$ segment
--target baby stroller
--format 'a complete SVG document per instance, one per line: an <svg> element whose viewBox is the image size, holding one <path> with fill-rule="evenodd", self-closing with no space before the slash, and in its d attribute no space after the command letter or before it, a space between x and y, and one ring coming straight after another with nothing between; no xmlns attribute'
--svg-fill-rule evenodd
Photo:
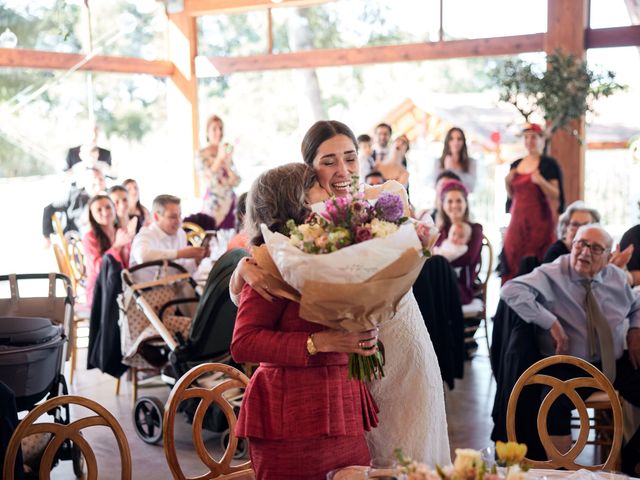
<svg viewBox="0 0 640 480"><path fill-rule="evenodd" d="M68 394L68 390L64 375L64 362L69 356L66 332L70 332L73 319L73 295L69 278L59 273L39 274L13 274L0 276L0 291L4 294L0 300L0 380L14 392L18 411L32 410L42 399ZM37 446L47 444L48 436L44 438L34 434L23 441L24 459L33 471L37 471L41 451ZM82 477L84 461L79 448L70 441L66 441L57 453L57 460L72 459L75 476ZM48 412L54 417L54 422L66 425L70 420L69 406ZM33 296L28 293L43 283L47 282L47 296ZM9 296L4 296L8 290Z"/></svg>
<svg viewBox="0 0 640 480"><path fill-rule="evenodd" d="M170 350L168 363L163 370L163 379L170 387L193 366L207 362L227 363L237 367L232 361L229 352L237 309L229 297L229 284L231 276L239 261L248 254L244 249L234 249L224 254L217 260L209 274L204 290L188 332L186 336L174 335L165 327L167 313L193 301L177 299L167 303L158 314L145 309L149 322L155 327ZM133 412L136 431L142 440L151 444L157 443L162 437L162 425L164 413L164 403L156 397L146 396L138 399ZM228 428L224 414L212 406L208 411L204 424L205 429L221 434L222 448L228 440ZM195 412L192 404L185 402L180 406L190 423ZM235 455L242 458L247 452L247 444L239 444ZM241 394L232 400L235 407L239 409L242 398ZM144 300L139 295L134 293L139 304ZM220 381L220 379L207 379L207 381Z"/></svg>
<svg viewBox="0 0 640 480"><path fill-rule="evenodd" d="M156 328L150 322L148 318L156 316L162 311L166 311L164 327L168 329L173 343L178 337L187 335L195 309L186 303L179 311L174 307L163 308L168 302L178 299L197 302L199 297L196 291L196 283L182 265L165 260L160 260L141 264L121 272L123 292L117 298L120 315L119 321L122 358L120 362L130 368L133 402L137 402L138 390L138 375L140 371L145 371L152 375L167 363L167 357L170 350Z"/></svg>

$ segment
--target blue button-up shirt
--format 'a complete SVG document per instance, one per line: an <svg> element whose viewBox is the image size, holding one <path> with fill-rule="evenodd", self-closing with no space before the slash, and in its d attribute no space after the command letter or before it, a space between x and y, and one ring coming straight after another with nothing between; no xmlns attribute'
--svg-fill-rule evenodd
<svg viewBox="0 0 640 480"><path fill-rule="evenodd" d="M529 274L515 278L505 284L501 291L501 297L524 321L535 324L545 330L539 332L538 341L542 356L555 355L554 343L548 331L557 318L569 338L568 354L590 361L599 361L599 352L596 358L590 358L587 337L587 325L585 305L586 291L583 283L584 279L574 271L570 264L570 253L560 257L550 264L544 264ZM612 331L615 357L619 358L623 354L625 331L624 319L628 318L630 328L640 328L640 298L628 285L624 271L610 263L592 279L592 290L600 308ZM596 342L598 350L600 345Z"/></svg>

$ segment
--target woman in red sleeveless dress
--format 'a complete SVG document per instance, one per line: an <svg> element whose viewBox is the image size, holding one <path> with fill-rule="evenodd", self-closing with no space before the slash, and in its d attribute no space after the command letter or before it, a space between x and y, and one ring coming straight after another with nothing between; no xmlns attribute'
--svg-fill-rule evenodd
<svg viewBox="0 0 640 480"><path fill-rule="evenodd" d="M527 124L523 130L524 142L528 152L527 156L514 162L505 180L508 196L507 209L512 215L504 240L502 279L503 284L516 275L521 259L528 256L536 257L540 263L546 251L556 239L555 230L557 219L556 212L561 213L564 208L564 198L562 186L562 174L559 166L555 159L540 154L539 150L543 132L538 124Z"/></svg>

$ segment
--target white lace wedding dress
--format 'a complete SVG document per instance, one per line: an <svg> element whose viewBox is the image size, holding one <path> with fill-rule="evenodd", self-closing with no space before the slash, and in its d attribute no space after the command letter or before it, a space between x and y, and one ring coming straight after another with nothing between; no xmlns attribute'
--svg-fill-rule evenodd
<svg viewBox="0 0 640 480"><path fill-rule="evenodd" d="M443 387L437 357L412 290L403 297L394 316L381 324L379 338L384 345L386 362L384 367L385 377L370 383L370 390L379 408L379 426L366 434L371 455L389 457L395 448L401 448L406 456L429 465L447 465L451 464Z"/></svg>
<svg viewBox="0 0 640 480"><path fill-rule="evenodd" d="M404 454L419 462L443 466L451 464L443 385L437 357L413 292L409 291L400 302L395 315L381 324L379 338L384 345L386 363L384 367L385 377L370 383L370 390L380 410L378 427L367 433L367 441L372 457L380 456L389 457L396 448L401 448ZM405 190L399 182L389 181L377 187L366 188L365 196L370 199L376 198L383 190L401 194L407 206L405 214L408 214L408 204ZM320 203L311 206L314 211L322 211L324 205Z"/></svg>

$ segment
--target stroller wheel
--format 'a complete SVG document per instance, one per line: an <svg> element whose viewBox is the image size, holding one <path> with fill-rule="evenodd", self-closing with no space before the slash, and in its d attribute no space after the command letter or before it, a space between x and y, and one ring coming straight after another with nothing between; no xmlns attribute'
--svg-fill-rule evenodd
<svg viewBox="0 0 640 480"><path fill-rule="evenodd" d="M71 457L73 469L74 475L75 473L76 478L84 478L84 473L85 461L82 452L78 446L74 443L72 443L71 450Z"/></svg>
<svg viewBox="0 0 640 480"><path fill-rule="evenodd" d="M234 459L238 459L245 458L248 454L248 440L242 438L238 438L237 441L238 441L236 450L233 457ZM226 450L229 443L230 434L229 433L229 429L224 430L222 433L220 438L222 450Z"/></svg>
<svg viewBox="0 0 640 480"><path fill-rule="evenodd" d="M164 404L158 398L145 396L138 399L134 407L133 414L134 425L137 434L145 443L152 444L156 444L161 440L163 431L163 426Z"/></svg>

